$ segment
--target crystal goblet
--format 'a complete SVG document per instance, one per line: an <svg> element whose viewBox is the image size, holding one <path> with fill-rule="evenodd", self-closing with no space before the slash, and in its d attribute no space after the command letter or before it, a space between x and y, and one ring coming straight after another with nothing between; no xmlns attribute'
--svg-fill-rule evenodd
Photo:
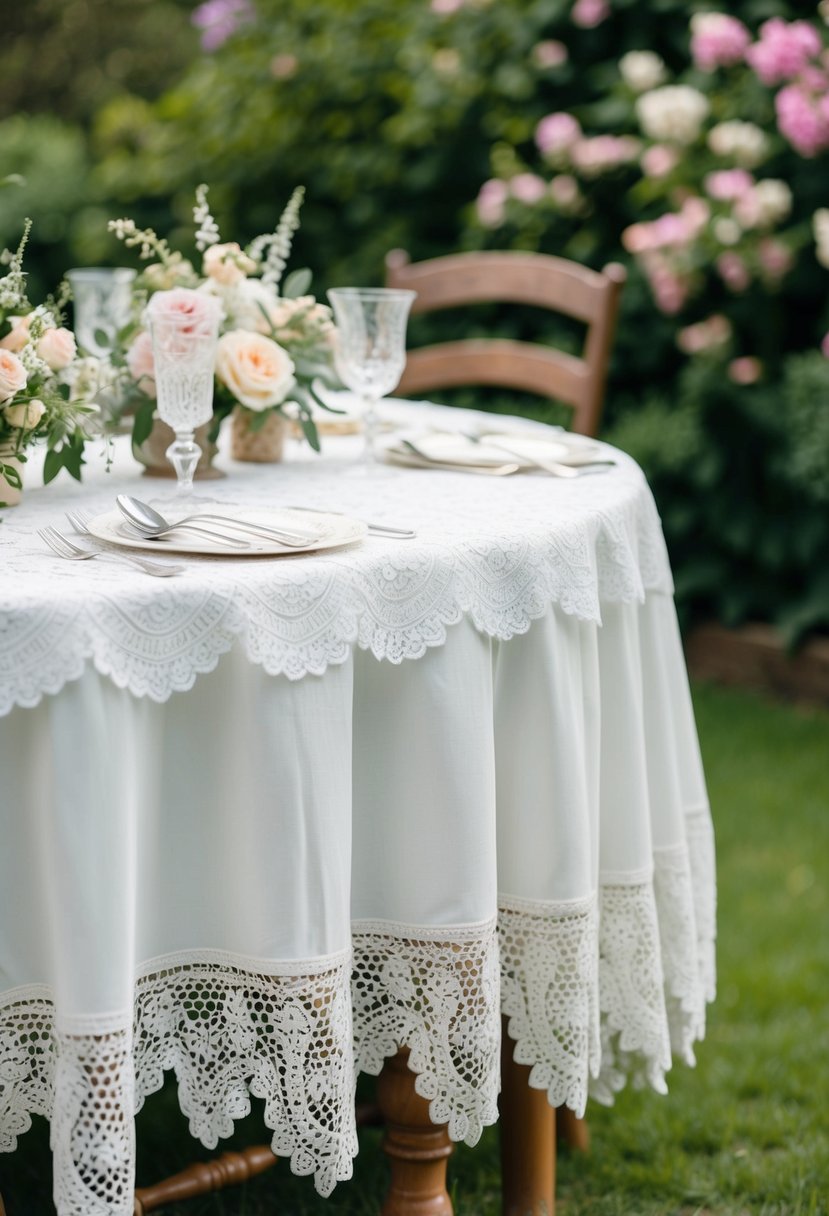
<svg viewBox="0 0 829 1216"><path fill-rule="evenodd" d="M374 440L376 431L378 402L396 387L404 370L406 357L405 337L409 311L416 296L416 292L393 289L368 289L348 287L331 289L327 294L332 306L336 328L335 365L342 382L362 400L365 439L363 462L369 464L375 459Z"/></svg>
<svg viewBox="0 0 829 1216"><path fill-rule="evenodd" d="M195 428L209 421L212 415L214 376L219 325L223 313L217 298L190 289L178 288L157 292L152 296L145 312L145 320L152 340L158 415L174 430L176 438L165 453L176 471L179 497L191 495L193 477L201 452L194 440Z"/></svg>
<svg viewBox="0 0 829 1216"><path fill-rule="evenodd" d="M132 285L136 275L135 269L90 267L70 269L66 275L71 288L74 305L74 330L82 351L101 359L109 356L119 330L129 321L132 303Z"/></svg>

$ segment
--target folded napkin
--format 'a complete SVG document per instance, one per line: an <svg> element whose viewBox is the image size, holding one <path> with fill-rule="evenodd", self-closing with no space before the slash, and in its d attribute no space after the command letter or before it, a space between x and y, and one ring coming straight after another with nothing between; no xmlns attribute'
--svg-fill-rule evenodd
<svg viewBox="0 0 829 1216"><path fill-rule="evenodd" d="M439 431L408 430L389 437L382 446L387 459L410 459L413 451L402 441L409 440L428 461L437 464L468 465L472 467L496 466L511 463L530 469L539 461L547 460L575 466L586 464L597 458L601 450L599 444L580 436L571 436L564 432L550 437L515 431L492 431L471 437L463 434Z"/></svg>

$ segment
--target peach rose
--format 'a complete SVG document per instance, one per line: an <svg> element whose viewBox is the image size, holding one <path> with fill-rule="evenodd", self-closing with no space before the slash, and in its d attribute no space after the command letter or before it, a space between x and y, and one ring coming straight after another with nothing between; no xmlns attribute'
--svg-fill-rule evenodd
<svg viewBox="0 0 829 1216"><path fill-rule="evenodd" d="M3 412L5 420L9 426L17 429L32 430L37 426L44 414L46 407L40 399L34 398L30 402L6 407Z"/></svg>
<svg viewBox="0 0 829 1216"><path fill-rule="evenodd" d="M272 340L263 335L242 330L234 330L222 336L219 341L216 362L216 375L240 404L252 410L259 411L281 404L295 384L293 363L285 350Z"/></svg>
<svg viewBox="0 0 829 1216"><path fill-rule="evenodd" d="M18 392L24 388L27 382L27 373L23 364L16 354L3 349L0 353L0 404L9 400Z"/></svg>
<svg viewBox="0 0 829 1216"><path fill-rule="evenodd" d="M73 333L67 329L62 327L48 329L40 338L37 345L37 352L40 358L54 371L66 368L72 361L76 354L76 342Z"/></svg>
<svg viewBox="0 0 829 1216"><path fill-rule="evenodd" d="M126 362L129 372L139 387L146 395L155 397L156 393L155 384L155 365L151 337L147 331L142 331L137 334L126 353Z"/></svg>
<svg viewBox="0 0 829 1216"><path fill-rule="evenodd" d="M208 247L203 255L203 271L206 276L225 286L230 286L240 281L256 269L256 263L242 251L238 243L232 242Z"/></svg>
<svg viewBox="0 0 829 1216"><path fill-rule="evenodd" d="M16 353L20 351L26 344L29 338L29 331L33 313L23 316L10 316L8 319L12 327L11 331L0 342L0 348L6 349Z"/></svg>

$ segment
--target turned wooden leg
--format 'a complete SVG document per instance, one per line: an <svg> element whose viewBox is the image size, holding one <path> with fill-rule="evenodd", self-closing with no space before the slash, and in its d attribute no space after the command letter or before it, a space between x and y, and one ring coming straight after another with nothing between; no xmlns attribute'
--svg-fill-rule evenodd
<svg viewBox="0 0 829 1216"><path fill-rule="evenodd" d="M272 1167L277 1159L269 1147L259 1146L227 1154L206 1163L192 1164L183 1171L151 1187L136 1189L134 1203L134 1216L140 1216L177 1201L187 1199L245 1181Z"/></svg>
<svg viewBox="0 0 829 1216"><path fill-rule="evenodd" d="M588 1152L590 1145L590 1133L586 1119L580 1118L569 1108L563 1106L556 1108L556 1136L558 1140L563 1140L573 1151Z"/></svg>
<svg viewBox="0 0 829 1216"><path fill-rule="evenodd" d="M378 1081L377 1098L386 1126L383 1148L391 1163L391 1184L382 1208L382 1216L452 1216L452 1206L446 1187L447 1160L453 1150L445 1126L436 1126L430 1121L428 1101L417 1094L414 1087L415 1075L407 1068L409 1049L401 1049L395 1056L386 1061Z"/></svg>
<svg viewBox="0 0 829 1216"><path fill-rule="evenodd" d="M500 1130L503 1216L555 1216L555 1111L549 1104L546 1092L529 1087L530 1067L515 1063L513 1056L514 1044L503 1026L501 1063Z"/></svg>

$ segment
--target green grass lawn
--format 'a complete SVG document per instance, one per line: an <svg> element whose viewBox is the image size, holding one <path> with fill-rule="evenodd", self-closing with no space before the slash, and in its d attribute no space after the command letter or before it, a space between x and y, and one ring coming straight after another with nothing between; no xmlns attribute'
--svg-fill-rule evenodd
<svg viewBox="0 0 829 1216"><path fill-rule="evenodd" d="M590 1107L593 1149L588 1156L560 1155L557 1208L562 1216L819 1216L829 1213L829 713L773 704L740 692L701 686L695 690L696 711L717 835L719 887L719 992L695 1071L679 1066L669 1077L670 1095L625 1092L612 1109ZM319 1200L309 1179L292 1178L285 1163L248 1185L165 1209L167 1216L289 1216L364 1216L378 1212L387 1179L377 1131L363 1132L353 1181L339 1186L330 1200ZM205 1154L189 1137L170 1085L149 1100L138 1118L139 1182L144 1185ZM47 1216L51 1211L48 1130L40 1120L13 1157L0 1157L0 1178L10 1216ZM496 1129L489 1129L476 1149L459 1148L450 1163L451 1190L458 1216L494 1216L500 1210ZM258 1109L239 1129L227 1148L265 1141Z"/></svg>

